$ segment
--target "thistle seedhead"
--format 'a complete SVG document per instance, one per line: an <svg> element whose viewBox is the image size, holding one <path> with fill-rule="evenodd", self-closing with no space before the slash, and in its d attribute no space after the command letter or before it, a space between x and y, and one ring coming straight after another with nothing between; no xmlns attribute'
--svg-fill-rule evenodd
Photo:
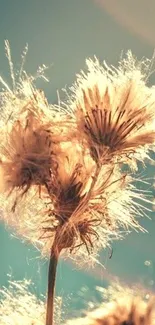
<svg viewBox="0 0 155 325"><path fill-rule="evenodd" d="M98 173L96 181L92 187L96 171L94 170L89 174L84 170L84 166L75 165L71 173L66 178L67 172L65 169L67 165L71 168L73 160L68 158L61 168L61 173L58 167L56 170L52 200L52 204L49 203L49 210L47 210L47 217L44 223L44 233L42 238L48 236L53 238L53 232L56 232L56 249L68 248L72 253L76 252L75 257L79 254L83 254L83 247L92 256L100 249L106 247L111 240L121 238L120 228L124 229L126 234L131 227L137 230L145 231L139 224L136 218L143 214L143 210L140 202L136 202L135 197L143 202L144 198L143 193L137 193L133 184L130 175L125 174L121 174L117 166L103 166ZM60 177L62 172L62 178Z"/></svg>
<svg viewBox="0 0 155 325"><path fill-rule="evenodd" d="M1 94L2 113L1 128L0 159L1 200L2 218L7 224L13 226L18 233L37 245L41 244L44 252L49 252L53 244L56 252L65 249L81 253L83 247L91 254L106 246L111 239L120 237L119 226L128 231L129 226L138 229L142 229L133 217L141 214L141 205L135 202L134 198L143 199L142 192L137 193L132 185L132 178L120 172L117 161L127 162L132 158L138 158L137 154L147 155L147 145L151 145L154 141L153 121L154 97L153 89L146 86L139 68L136 68L133 58L128 56L127 61L123 61L118 70L100 67L99 62L88 61L89 71L88 76L79 77L75 90L75 97L70 106L74 111L74 118L69 117L67 112L49 105L42 91L36 89L33 84L34 79L24 74L25 79L20 77L19 82L14 84L13 90L9 89L5 83L1 80L6 88ZM10 52L7 53L10 61Z"/></svg>
<svg viewBox="0 0 155 325"><path fill-rule="evenodd" d="M154 300L147 303L139 298L123 298L116 302L112 302L108 304L103 306L102 308L98 309L91 313L85 318L74 319L67 323L67 325L104 325L155 325L155 311Z"/></svg>
<svg viewBox="0 0 155 325"><path fill-rule="evenodd" d="M8 324L13 325L43 325L45 322L45 306L44 302L36 298L35 295L29 292L30 282L25 280L22 282L14 282L10 281L8 290L5 288L1 289L0 294L1 297L0 302L0 325L6 325Z"/></svg>
<svg viewBox="0 0 155 325"><path fill-rule="evenodd" d="M70 324L79 325L155 325L155 298L151 294L149 300L146 300L146 291L141 289L128 287L122 287L119 283L113 284L106 289L100 287L99 290L103 295L104 302L97 307L92 311L86 312L86 316L82 318L73 319L70 321L66 322L66 325L72 325Z"/></svg>
<svg viewBox="0 0 155 325"><path fill-rule="evenodd" d="M1 187L1 191L11 194L13 190L19 190L20 195L24 195L29 189L32 186L38 185L41 192L41 186L45 185L45 183L49 181L52 171L52 166L56 164L56 156L60 154L60 143L66 140L66 125L62 120L59 115L51 111L51 116L48 116L48 107L45 106L43 111L42 106L42 94L38 96L37 91L35 97L23 107L23 102L18 102L18 119L15 113L9 118L11 119L5 121L5 126L3 120L1 120L2 124L0 138L0 165ZM11 104L10 99L8 99L10 106Z"/></svg>
<svg viewBox="0 0 155 325"><path fill-rule="evenodd" d="M23 194L29 189L31 185L43 185L45 180L50 177L50 172L52 164L52 139L49 128L49 125L44 125L35 118L33 114L30 114L25 120L24 122L19 120L15 122L10 132L6 133L6 137L1 144L1 169L3 174L4 186L10 192L16 188L23 189Z"/></svg>
<svg viewBox="0 0 155 325"><path fill-rule="evenodd" d="M0 291L0 324L3 325L44 325L45 323L46 309L45 298L42 300L36 297L34 293L32 295L31 291L32 285L31 281L25 279L22 281L9 281L9 285L8 288L3 287ZM55 325L59 325L62 323L61 306L61 298L56 296L55 301L55 312L54 317L55 321Z"/></svg>
<svg viewBox="0 0 155 325"><path fill-rule="evenodd" d="M119 239L122 235L119 228L124 229L126 234L131 227L137 230L144 230L139 224L136 217L143 216L143 204L144 196L142 192L137 192L132 182L132 176L120 173L117 165L105 165L98 169L91 158L85 157L80 150L68 145L67 148L67 153L61 149L57 163L53 164L51 176L45 180L44 186L41 184L41 192L38 184L34 184L23 194L23 189L15 188L7 199L1 194L2 220L17 231L17 233L24 237L41 249L46 254L49 252L54 242L55 248L55 252L65 250L75 253L72 258L85 254L85 251L92 256L97 253L99 249L104 248L114 239ZM140 200L136 202L135 197Z"/></svg>
<svg viewBox="0 0 155 325"><path fill-rule="evenodd" d="M152 149L155 142L155 133L154 129L155 125L154 113L155 103L155 88L146 86L146 72L143 71L146 61L142 61L140 65L134 58L130 52L127 52L127 58L122 60L119 64L118 69L112 67L108 67L105 62L102 67L98 60L86 60L88 68L88 74L83 72L77 76L77 81L71 89L73 94L69 102L69 106L71 106L73 115L77 124L77 133L86 147L89 147L91 154L95 161L99 161L105 163L113 160L118 161L129 162L131 167L132 158L136 158L143 161L146 156L149 149Z"/></svg>

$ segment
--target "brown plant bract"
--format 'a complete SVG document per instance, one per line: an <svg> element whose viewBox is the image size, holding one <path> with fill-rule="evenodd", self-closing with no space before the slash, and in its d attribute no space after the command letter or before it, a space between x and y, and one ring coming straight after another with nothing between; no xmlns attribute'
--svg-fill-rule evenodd
<svg viewBox="0 0 155 325"><path fill-rule="evenodd" d="M96 162L99 160L105 163L112 160L128 162L131 167L132 162L131 158L135 158L142 161L146 158L148 150L153 148L155 141L155 121L154 117L155 99L155 88L146 86L146 79L150 64L149 60L145 60L140 63L136 61L129 51L126 59L122 59L117 70L115 67L108 67L105 62L102 67L98 60L86 60L88 68L88 74L83 72L77 76L77 81L71 89L73 93L68 105L72 107L72 113L76 115L76 119L78 134L85 146L89 146L92 155Z"/></svg>

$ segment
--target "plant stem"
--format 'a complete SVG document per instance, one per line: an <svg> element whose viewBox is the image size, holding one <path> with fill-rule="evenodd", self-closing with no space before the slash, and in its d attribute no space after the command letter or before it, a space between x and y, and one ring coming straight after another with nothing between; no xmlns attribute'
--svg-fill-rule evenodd
<svg viewBox="0 0 155 325"><path fill-rule="evenodd" d="M50 259L49 263L48 280L48 287L47 302L46 319L46 325L54 325L54 318L53 320L54 314L54 299L56 275L57 266L58 262L59 254L60 252L55 253L54 246L54 244L51 249Z"/></svg>

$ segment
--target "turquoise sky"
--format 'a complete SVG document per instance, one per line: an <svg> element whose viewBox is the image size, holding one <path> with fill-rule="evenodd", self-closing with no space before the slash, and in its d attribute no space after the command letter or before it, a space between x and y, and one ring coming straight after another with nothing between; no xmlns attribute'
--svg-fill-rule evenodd
<svg viewBox="0 0 155 325"><path fill-rule="evenodd" d="M39 87L43 88L50 102L57 103L57 89L63 98L61 89L71 85L80 69L85 68L85 59L95 55L101 60L105 60L111 64L116 64L122 51L126 52L130 48L139 59L145 56L151 57L155 46L153 35L155 35L155 23L150 9L146 13L147 1L141 1L141 13L132 0L129 7L129 1L118 1L117 5L111 0L104 6L105 1L79 0L0 0L0 73L6 81L10 83L8 66L4 49L4 40L8 39L11 45L13 61L18 70L21 52L27 42L29 49L26 62L26 68L27 72L34 74L38 66L44 63L52 67L47 72L50 83L39 82ZM139 281L151 289L155 287L149 281L155 281L154 274L154 265L155 261L154 250L154 238L155 226L154 215L152 214L153 221L143 220L142 224L149 230L150 234L131 234L122 242L114 243L112 259L108 259L108 252L102 252L100 261L105 264L107 270L100 269L76 271L75 266L67 262L60 262L57 286L57 292L65 296L72 293L76 295L77 289L85 285L92 289L96 284L104 284L104 280L110 279L116 275L124 281L131 283ZM21 279L25 276L32 279L35 283L38 293L45 293L47 274L47 262L38 258L39 254L30 246L24 245L17 239L11 237L0 225L0 257L1 261L0 272L0 285L6 285L8 272L16 279ZM145 172L148 177L154 177L154 169L149 167ZM144 265L145 260L153 261L149 267ZM155 4L151 0L152 12ZM154 75L150 81L155 82ZM146 29L142 28L147 25Z"/></svg>

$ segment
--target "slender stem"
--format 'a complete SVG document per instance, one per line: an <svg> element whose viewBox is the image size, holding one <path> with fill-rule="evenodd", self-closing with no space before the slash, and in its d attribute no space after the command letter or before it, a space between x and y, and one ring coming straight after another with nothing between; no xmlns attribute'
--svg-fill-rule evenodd
<svg viewBox="0 0 155 325"><path fill-rule="evenodd" d="M48 280L48 289L47 302L46 319L46 325L54 325L54 319L53 321L54 311L54 299L55 287L56 275L57 265L58 263L59 253L55 253L54 246L54 244L51 249L50 259L49 263Z"/></svg>

